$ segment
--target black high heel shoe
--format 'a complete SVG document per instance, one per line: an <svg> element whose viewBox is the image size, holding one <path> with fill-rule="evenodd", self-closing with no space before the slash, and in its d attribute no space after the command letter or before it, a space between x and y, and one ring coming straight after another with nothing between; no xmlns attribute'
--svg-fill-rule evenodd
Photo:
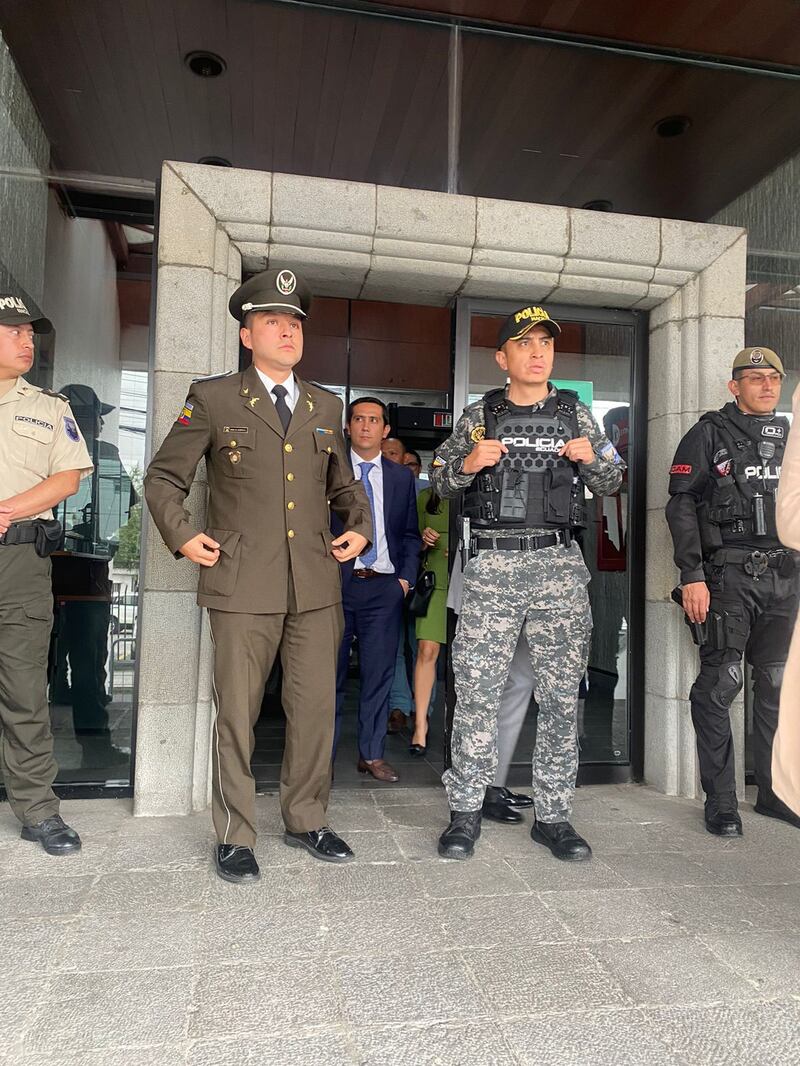
<svg viewBox="0 0 800 1066"><path fill-rule="evenodd" d="M427 744L419 744L411 743L409 747L409 753L412 757L421 758L425 756L427 751ZM427 729L426 731L426 740L427 738Z"/></svg>

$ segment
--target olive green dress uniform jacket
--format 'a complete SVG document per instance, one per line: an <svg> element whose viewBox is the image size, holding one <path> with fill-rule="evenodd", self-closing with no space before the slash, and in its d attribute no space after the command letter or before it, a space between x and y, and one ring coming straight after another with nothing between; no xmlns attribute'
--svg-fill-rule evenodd
<svg viewBox="0 0 800 1066"><path fill-rule="evenodd" d="M205 456L209 490L208 523L204 531L221 545L218 564L200 569L198 605L217 610L254 614L287 612L290 572L294 588L294 610L301 613L341 602L340 566L331 554L330 506L346 528L373 540L369 503L360 481L354 478L342 434L342 402L330 392L296 378L299 393L286 436L271 397L253 366L244 372L193 383L182 412L150 464L145 481L146 501L165 543L175 553L198 532L184 506L199 461Z"/></svg>

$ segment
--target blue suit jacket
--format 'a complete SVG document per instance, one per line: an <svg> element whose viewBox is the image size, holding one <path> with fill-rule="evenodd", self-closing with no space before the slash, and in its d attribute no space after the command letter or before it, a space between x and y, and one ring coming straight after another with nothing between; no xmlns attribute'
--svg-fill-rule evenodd
<svg viewBox="0 0 800 1066"><path fill-rule="evenodd" d="M384 521L389 553L397 578L403 578L413 586L417 581L420 554L422 547L416 504L415 479L410 469L381 457L383 480ZM349 584L354 566L354 561L349 561L341 566L343 589ZM339 518L332 513L331 529L335 538L345 531Z"/></svg>

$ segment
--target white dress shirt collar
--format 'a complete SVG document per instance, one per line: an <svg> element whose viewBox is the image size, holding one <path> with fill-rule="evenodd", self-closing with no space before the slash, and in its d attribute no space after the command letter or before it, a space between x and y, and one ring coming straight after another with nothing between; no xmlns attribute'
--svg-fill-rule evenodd
<svg viewBox="0 0 800 1066"><path fill-rule="evenodd" d="M299 390L295 376L292 372L282 384L287 391L286 402L289 409L293 411L297 402ZM273 403L275 402L275 397L272 391L277 383L257 367L255 367L257 373L268 392Z"/></svg>

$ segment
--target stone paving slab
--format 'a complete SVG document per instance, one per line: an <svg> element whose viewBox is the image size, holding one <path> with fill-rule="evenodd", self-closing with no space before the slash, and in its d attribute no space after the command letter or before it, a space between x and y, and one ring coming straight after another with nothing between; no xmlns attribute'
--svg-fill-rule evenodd
<svg viewBox="0 0 800 1066"><path fill-rule="evenodd" d="M447 814L441 789L361 788L334 791L330 818L358 852L355 864L328 866L284 845L275 795L258 797L260 883L248 887L223 884L215 875L210 861L213 838L209 816L133 820L127 800L65 801L62 812L81 832L86 845L81 855L57 860L25 841L6 807L0 814L0 959L4 992L0 1014L0 1066L511 1066L782 1066L800 1062L800 832L743 810L745 838L721 841L704 832L700 805L637 786L605 786L579 789L574 820L596 849L592 864L564 865L529 840L530 813L522 826L485 825L475 858L465 863L442 861L434 848Z"/></svg>

